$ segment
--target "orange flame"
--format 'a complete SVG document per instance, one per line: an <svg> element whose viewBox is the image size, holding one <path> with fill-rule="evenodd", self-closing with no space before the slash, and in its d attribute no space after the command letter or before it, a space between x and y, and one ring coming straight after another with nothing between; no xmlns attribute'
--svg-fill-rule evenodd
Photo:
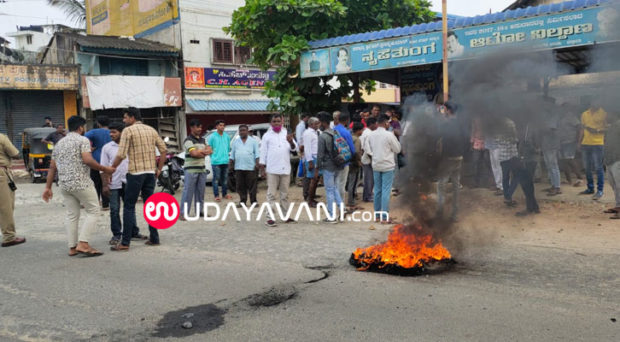
<svg viewBox="0 0 620 342"><path fill-rule="evenodd" d="M431 235L425 234L420 231L420 235L406 231L405 225L396 225L390 233L386 242L377 245L364 248L358 248L353 253L353 258L365 266L358 268L358 270L366 270L373 264L377 264L381 268L390 265L396 265L405 268L421 267L425 263L432 261L437 261L451 258L451 254L439 241L435 241Z"/></svg>

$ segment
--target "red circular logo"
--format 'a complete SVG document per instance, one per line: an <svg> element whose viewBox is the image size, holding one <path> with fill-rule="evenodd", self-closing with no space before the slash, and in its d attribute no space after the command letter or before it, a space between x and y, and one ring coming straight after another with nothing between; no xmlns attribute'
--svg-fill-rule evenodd
<svg viewBox="0 0 620 342"><path fill-rule="evenodd" d="M177 222L180 213L178 201L170 194L160 192L154 194L148 198L144 205L143 215L148 224L157 229L168 229Z"/></svg>

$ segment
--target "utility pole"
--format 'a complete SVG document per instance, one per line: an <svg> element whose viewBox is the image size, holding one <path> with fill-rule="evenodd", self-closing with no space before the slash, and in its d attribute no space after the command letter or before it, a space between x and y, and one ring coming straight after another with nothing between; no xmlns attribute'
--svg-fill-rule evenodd
<svg viewBox="0 0 620 342"><path fill-rule="evenodd" d="M443 101L444 105L448 100L449 96L449 85L448 62L448 55L447 46L448 30L447 7L447 0L442 0L442 17L443 51L442 63L443 75Z"/></svg>

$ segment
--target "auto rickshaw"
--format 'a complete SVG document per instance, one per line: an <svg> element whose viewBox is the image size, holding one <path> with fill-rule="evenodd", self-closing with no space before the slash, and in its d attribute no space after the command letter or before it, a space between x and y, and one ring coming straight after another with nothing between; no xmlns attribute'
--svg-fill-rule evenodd
<svg viewBox="0 0 620 342"><path fill-rule="evenodd" d="M32 183L35 183L40 180L46 181L45 180L50 167L53 144L44 144L41 140L47 137L51 133L55 132L56 128L46 127L41 128L28 128L23 130L22 137L22 151L24 163L26 168L30 174Z"/></svg>

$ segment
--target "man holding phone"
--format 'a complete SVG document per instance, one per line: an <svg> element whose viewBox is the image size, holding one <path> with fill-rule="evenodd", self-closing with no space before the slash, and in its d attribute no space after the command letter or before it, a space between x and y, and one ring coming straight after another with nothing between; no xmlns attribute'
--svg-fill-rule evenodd
<svg viewBox="0 0 620 342"><path fill-rule="evenodd" d="M288 190L290 182L291 165L290 160L290 156L291 152L297 152L298 148L292 134L289 134L286 129L283 129L283 118L281 114L274 114L271 119L271 127L264 136L260 148L260 154L259 165L263 178L266 175L268 185L267 198L271 206L274 213L278 212L275 207L276 193L279 192L279 202L283 212L287 211L289 206L288 197ZM270 217L266 222L267 227L276 227L275 217ZM285 223L295 222L291 217Z"/></svg>

